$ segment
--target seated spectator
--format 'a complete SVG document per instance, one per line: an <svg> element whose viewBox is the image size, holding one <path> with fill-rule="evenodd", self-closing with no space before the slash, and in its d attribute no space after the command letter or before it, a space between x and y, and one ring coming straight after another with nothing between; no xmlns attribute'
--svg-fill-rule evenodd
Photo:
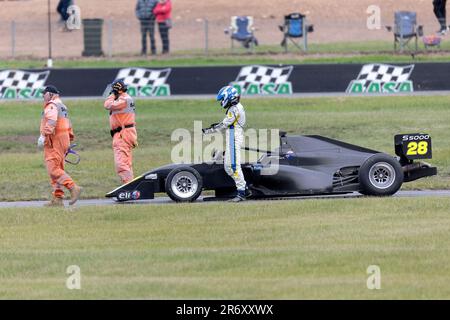
<svg viewBox="0 0 450 320"><path fill-rule="evenodd" d="M59 13L61 17L61 21L64 22L69 18L69 14L67 12L68 7L73 4L73 1L71 0L60 0L57 7L57 12Z"/></svg>

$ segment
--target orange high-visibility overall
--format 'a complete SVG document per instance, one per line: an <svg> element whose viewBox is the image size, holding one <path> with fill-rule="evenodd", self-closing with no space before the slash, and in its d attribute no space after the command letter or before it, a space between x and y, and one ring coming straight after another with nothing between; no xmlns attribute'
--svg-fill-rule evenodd
<svg viewBox="0 0 450 320"><path fill-rule="evenodd" d="M137 146L137 135L135 119L135 107L133 99L126 93L121 93L116 100L114 94L111 94L105 101L104 106L110 113L110 121L111 133L113 137L113 143L112 143L114 154L115 170L121 179L122 183L127 183L133 180L132 157L132 149Z"/></svg>
<svg viewBox="0 0 450 320"><path fill-rule="evenodd" d="M57 198L63 198L64 194L62 187L63 186L70 190L75 184L71 177L64 171L65 156L74 137L71 123L68 117L68 111L66 107L59 98L55 98L44 105L44 110L42 114L40 129L41 135L45 136L44 151L44 157L47 170L50 177L53 190L53 196Z"/></svg>

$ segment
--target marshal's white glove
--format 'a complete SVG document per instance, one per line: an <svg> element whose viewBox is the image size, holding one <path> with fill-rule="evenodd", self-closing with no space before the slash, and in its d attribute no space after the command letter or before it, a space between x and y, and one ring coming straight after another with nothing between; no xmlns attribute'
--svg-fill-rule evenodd
<svg viewBox="0 0 450 320"><path fill-rule="evenodd" d="M37 146L41 148L44 146L45 140L45 136L41 135L40 134L40 138L39 136L37 143Z"/></svg>

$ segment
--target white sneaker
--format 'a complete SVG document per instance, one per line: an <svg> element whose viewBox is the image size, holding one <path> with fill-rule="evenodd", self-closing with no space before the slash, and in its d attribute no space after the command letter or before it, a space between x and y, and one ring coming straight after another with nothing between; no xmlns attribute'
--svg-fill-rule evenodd
<svg viewBox="0 0 450 320"><path fill-rule="evenodd" d="M444 28L441 28L438 32L440 35L445 36L446 34L450 29L448 26Z"/></svg>
<svg viewBox="0 0 450 320"><path fill-rule="evenodd" d="M227 201L229 202L238 202L245 201L245 198L244 198L240 196L237 196L229 200Z"/></svg>

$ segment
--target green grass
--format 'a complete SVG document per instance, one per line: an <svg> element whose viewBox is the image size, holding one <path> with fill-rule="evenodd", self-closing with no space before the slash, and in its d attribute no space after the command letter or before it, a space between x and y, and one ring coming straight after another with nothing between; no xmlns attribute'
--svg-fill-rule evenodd
<svg viewBox="0 0 450 320"><path fill-rule="evenodd" d="M0 299L450 299L450 266L448 256L450 237L450 198L359 198L355 199L321 199L251 202L236 205L225 203L195 204L95 206L66 209L26 208L22 209L0 209ZM428 132L433 137L433 159L428 161L438 167L439 176L403 185L409 189L450 189L450 96L361 97L286 99L243 99L250 128L278 128L299 134L320 134L393 154L393 136L398 133ZM5 101L0 104L0 200L48 199L50 189L41 153L36 147L42 103ZM137 115L140 146L134 152L136 173L170 162L171 132L178 127L193 130L193 120L203 120L205 126L216 121L224 115L214 100L137 100ZM100 100L67 101L82 159L78 167L67 166L69 172L85 189L84 197L101 197L120 183L114 173L107 114ZM81 268L81 290L66 289L66 268L75 264ZM366 283L370 264L381 268L381 290L367 290Z"/></svg>
<svg viewBox="0 0 450 320"><path fill-rule="evenodd" d="M64 59L54 61L54 68L109 68L142 67L164 67L219 66L257 64L268 65L313 64L320 64L327 63L331 64L356 63L360 64L369 63L407 63L430 62L448 62L450 55L446 54L439 55L435 54L419 54L412 58L410 54L375 53L359 54L336 55L332 54L289 55L285 56L282 54L269 54L251 55L243 53L237 53L229 56L213 55L202 57L191 55L180 58L160 59L144 60L137 57L124 59L116 58L106 60L90 59L87 58L70 60ZM34 60L4 60L0 61L0 69L22 69L45 68L46 60L32 59Z"/></svg>
<svg viewBox="0 0 450 320"><path fill-rule="evenodd" d="M394 49L393 45L393 41L355 41L353 42L345 42L325 43L317 44L313 43L308 46L308 49L313 53L340 53L344 54L355 53L382 53L387 54L392 53ZM426 50L420 38L418 44L418 51L422 53L432 53L445 52L450 50L450 43L445 41L441 41L441 48L439 49L435 48ZM412 41L410 47L405 47L404 52L406 53L412 49L414 49L414 42Z"/></svg>
<svg viewBox="0 0 450 320"><path fill-rule="evenodd" d="M199 66L231 65L242 64L304 64L339 63L373 63L377 62L394 63L441 62L448 62L450 55L450 42L443 42L440 50L424 50L423 44L419 43L419 51L413 58L408 50L403 53L393 53L393 42L383 41L367 41L365 42L344 42L321 44L310 43L307 54L300 52L296 47L290 47L288 55L284 53L284 49L280 46L272 46L264 45L256 47L253 53L238 47L233 52L229 49L211 49L206 54L204 50L188 50L173 52L170 56L156 57L149 59L144 59L132 53L114 56L110 58L54 58L54 68L106 68L129 67L160 67ZM0 60L0 69L17 68L45 68L46 58L20 57L16 59Z"/></svg>
<svg viewBox="0 0 450 320"><path fill-rule="evenodd" d="M450 299L450 266L448 257L450 238L450 198L362 198L354 199L249 202L237 205L225 204L128 205L103 207L84 207L69 211L58 209L0 209L0 299L295 299ZM81 290L68 290L65 285L67 277L66 270L72 264L81 268ZM381 268L381 290L368 290L366 286L368 275L366 271L371 264Z"/></svg>
<svg viewBox="0 0 450 320"><path fill-rule="evenodd" d="M422 132L429 133L433 140L433 159L428 161L438 167L438 176L402 185L406 189L450 189L450 96L394 97L357 97L290 99L243 99L247 114L248 128L282 129L294 134L318 134L389 153L394 155L393 138L394 134ZM30 102L2 102L0 106L1 113L0 122L0 200L48 199L50 190L48 178L44 165L42 152L36 148L42 104ZM171 142L171 133L178 128L184 128L192 132L194 120L202 120L204 127L221 119L224 115L215 101L201 100L137 100L137 119L139 146L134 152L134 170L137 175L148 170L171 162L171 149L178 142ZM82 161L78 166L66 165L68 173L85 189L83 197L98 198L118 185L119 181L114 172L108 116L100 100L80 101L67 101Z"/></svg>

